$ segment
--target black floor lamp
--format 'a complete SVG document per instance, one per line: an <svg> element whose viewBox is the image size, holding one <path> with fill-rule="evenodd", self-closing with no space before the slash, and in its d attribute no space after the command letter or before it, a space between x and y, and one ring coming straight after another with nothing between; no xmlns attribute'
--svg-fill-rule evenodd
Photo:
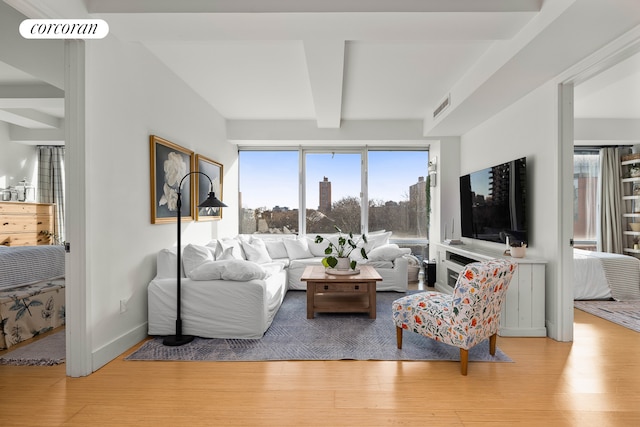
<svg viewBox="0 0 640 427"><path fill-rule="evenodd" d="M177 192L177 282L177 292L176 303L177 307L176 326L176 331L175 335L166 336L162 343L167 346L180 346L191 342L194 338L194 336L182 334L181 303L181 273L182 269L181 262L181 209L182 205L181 198L181 190L183 181L192 174L202 174L210 181L210 190L214 188L209 176L202 172L194 171L186 174L180 181ZM217 208L228 207L223 202L217 199L214 192L210 191L206 200L197 206L200 208L205 207L219 207Z"/></svg>

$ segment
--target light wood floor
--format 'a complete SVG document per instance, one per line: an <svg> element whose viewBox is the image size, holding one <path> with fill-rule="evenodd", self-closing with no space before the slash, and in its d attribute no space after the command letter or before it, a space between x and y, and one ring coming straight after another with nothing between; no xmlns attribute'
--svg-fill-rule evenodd
<svg viewBox="0 0 640 427"><path fill-rule="evenodd" d="M306 361L266 362L135 362L122 360L128 352L86 378L67 378L64 365L52 367L26 367L0 366L0 426L380 426L621 426L640 426L640 334L577 310L575 314L575 342L563 343L544 338L498 338L498 345L515 363L470 363L468 377L462 377L457 362Z"/></svg>

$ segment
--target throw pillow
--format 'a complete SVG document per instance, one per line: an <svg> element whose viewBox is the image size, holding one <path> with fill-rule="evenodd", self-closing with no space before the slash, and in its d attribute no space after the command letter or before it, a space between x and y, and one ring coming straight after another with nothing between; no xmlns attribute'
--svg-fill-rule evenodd
<svg viewBox="0 0 640 427"><path fill-rule="evenodd" d="M272 259L269 254L266 247L265 242L260 239L253 238L249 241L242 241L242 247L248 261L252 261L261 264L268 263L272 261Z"/></svg>
<svg viewBox="0 0 640 427"><path fill-rule="evenodd" d="M214 280L220 280L222 277L222 273L224 270L224 265L229 261L207 261L196 268L189 273L188 277L193 280L197 281Z"/></svg>
<svg viewBox="0 0 640 427"><path fill-rule="evenodd" d="M378 261L392 261L401 256L412 253L410 248L401 248L396 244L387 244L382 246L377 247L371 250L368 254L369 261L373 262Z"/></svg>
<svg viewBox="0 0 640 427"><path fill-rule="evenodd" d="M391 230L390 232L381 232L383 233L374 232L367 235L367 242L364 246L368 254L372 250L378 247L385 245L389 243L389 239L392 234Z"/></svg>
<svg viewBox="0 0 640 427"><path fill-rule="evenodd" d="M313 255L310 251L308 247L307 241L304 237L299 239L287 239L283 240L288 256L291 260L300 259L313 258Z"/></svg>
<svg viewBox="0 0 640 427"><path fill-rule="evenodd" d="M337 244L337 234L330 235L322 235L325 239L320 243L315 243L315 236L306 236L308 246L311 253L316 257L322 257L326 256L325 251L328 246L330 241L335 241Z"/></svg>
<svg viewBox="0 0 640 427"><path fill-rule="evenodd" d="M214 260L212 253L208 247L191 244L189 244L184 248L182 257L183 265L186 275L189 276L190 272L205 262Z"/></svg>
<svg viewBox="0 0 640 427"><path fill-rule="evenodd" d="M189 273L189 278L196 281L218 280L241 281L247 281L257 279L264 279L269 276L266 270L256 263L244 260L230 259L232 260L214 261L207 261ZM270 270L274 270L278 267L274 266Z"/></svg>
<svg viewBox="0 0 640 427"><path fill-rule="evenodd" d="M226 249L230 247L232 248L232 253L234 258L237 259L242 260L246 259L244 256L240 242L238 239L226 238L218 241L219 245L218 253L222 253Z"/></svg>
<svg viewBox="0 0 640 427"><path fill-rule="evenodd" d="M216 260L234 260L236 259L233 254L233 247L227 247L216 255Z"/></svg>
<svg viewBox="0 0 640 427"><path fill-rule="evenodd" d="M287 258L288 256L283 240L265 240L264 242L269 255L273 259Z"/></svg>
<svg viewBox="0 0 640 427"><path fill-rule="evenodd" d="M267 276L267 272L258 264L250 261L242 260L231 260L226 262L221 278L224 280L239 281L247 281L257 279L265 279Z"/></svg>

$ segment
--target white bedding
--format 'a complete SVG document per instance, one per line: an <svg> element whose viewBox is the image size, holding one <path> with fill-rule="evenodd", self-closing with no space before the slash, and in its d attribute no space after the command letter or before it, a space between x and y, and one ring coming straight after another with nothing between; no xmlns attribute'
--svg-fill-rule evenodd
<svg viewBox="0 0 640 427"><path fill-rule="evenodd" d="M284 298L286 291L286 271L281 271L263 280L252 280L245 282L224 280L196 281L186 278L181 279L181 286L183 334L206 338L231 338L254 339L261 338L272 322ZM175 333L176 306L176 279L154 279L148 286L149 335L171 335Z"/></svg>
<svg viewBox="0 0 640 427"><path fill-rule="evenodd" d="M611 299L611 294L608 282L604 274L601 261L599 257L595 256L591 252L578 249L574 249L574 300Z"/></svg>
<svg viewBox="0 0 640 427"><path fill-rule="evenodd" d="M600 299L633 300L640 299L640 260L632 256L600 252L596 252L574 249L574 299L579 300Z"/></svg>

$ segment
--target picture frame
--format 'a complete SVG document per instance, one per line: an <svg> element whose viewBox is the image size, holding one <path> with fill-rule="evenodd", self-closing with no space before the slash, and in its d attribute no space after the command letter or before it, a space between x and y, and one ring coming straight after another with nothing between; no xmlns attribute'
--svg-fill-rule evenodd
<svg viewBox="0 0 640 427"><path fill-rule="evenodd" d="M219 200L223 201L223 165L220 163L200 154L196 154L195 165L195 170L206 174L211 180L214 188L211 189ZM222 219L222 208L198 208L197 206L194 208L196 221L212 221ZM195 193L196 204L205 200L208 196L210 183L206 176L201 174L197 174Z"/></svg>
<svg viewBox="0 0 640 427"><path fill-rule="evenodd" d="M177 221L177 196L178 186L183 177L194 170L194 152L155 135L150 135L150 196L151 224L173 223ZM185 179L182 186L181 197L182 208L181 213L181 220L193 221L193 212L194 208L193 201L194 188L191 184L192 179ZM195 177L194 173L191 178Z"/></svg>

